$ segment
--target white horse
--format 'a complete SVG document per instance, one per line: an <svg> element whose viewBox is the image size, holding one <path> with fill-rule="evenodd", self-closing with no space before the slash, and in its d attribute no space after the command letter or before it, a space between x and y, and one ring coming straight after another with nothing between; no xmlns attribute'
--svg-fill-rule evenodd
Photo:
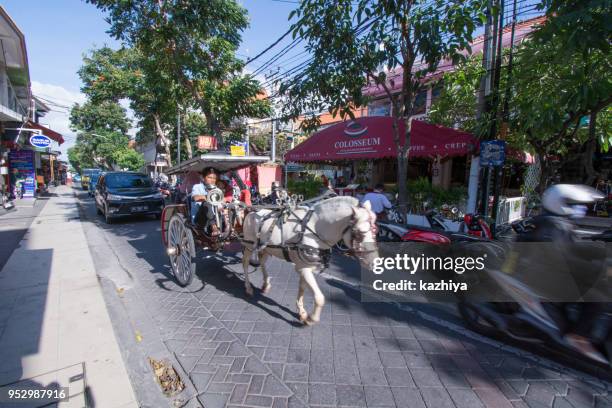
<svg viewBox="0 0 612 408"><path fill-rule="evenodd" d="M252 254L257 252L263 276L262 292L267 293L271 287L270 279L265 264L267 257L272 256L292 262L300 277L297 305L300 321L309 325L319 321L325 298L316 281L314 273L323 269L325 265L325 258L336 243L342 239L363 264L371 265L378 253L376 243L376 216L371 209L368 201L361 208L357 199L347 196L331 198L317 203L311 209L303 206L296 207L281 215L277 210L265 209L250 213L246 216L243 226L243 262L246 292L250 297L253 293L248 270ZM314 295L315 305L313 313L309 315L304 307L303 298L306 285L311 289ZM279 223L279 216L284 219Z"/></svg>

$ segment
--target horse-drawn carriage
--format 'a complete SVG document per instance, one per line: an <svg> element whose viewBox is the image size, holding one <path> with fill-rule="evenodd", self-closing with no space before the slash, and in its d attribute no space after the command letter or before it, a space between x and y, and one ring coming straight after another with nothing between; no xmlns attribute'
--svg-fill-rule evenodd
<svg viewBox="0 0 612 408"><path fill-rule="evenodd" d="M166 206L161 217L162 240L169 258L173 273L179 284L185 286L191 282L195 273L195 259L197 247L214 251L219 251L228 243L235 240L241 232L241 218L246 207L245 203L239 200L240 190L248 189L236 171L247 166L268 161L270 157L264 156L231 156L226 154L208 153L191 159L169 169L166 173L172 176L184 177L191 172L199 175L204 168L213 167L220 173L226 173L229 179L234 180L237 188L234 188L233 200L227 203L225 199L225 192L218 188L208 191L207 201L214 204L216 221L222 232L216 236L212 236L195 222L191 202L191 186L186 185L186 193L182 202Z"/></svg>
<svg viewBox="0 0 612 408"><path fill-rule="evenodd" d="M350 197L336 197L324 199L309 206L300 204L298 200L282 191L276 204L267 206L248 206L238 199L238 194L234 193L232 201L226 202L223 191L212 189L205 200L214 205L220 234L215 236L210 235L195 221L192 213L190 192L188 188L186 198L182 203L165 206L161 219L162 239L169 258L173 274L180 285L185 286L192 282L196 269L196 248L219 251L229 242L238 242L242 245L245 288L247 294L252 295L253 291L249 278L249 266L260 266L263 274L263 294L271 288L270 279L265 268L265 261L268 256L278 257L292 263L300 276L297 304L300 320L308 324L318 321L325 300L317 284L313 273L324 268L335 244L341 240L357 256L369 264L377 256L375 216L368 206L361 207L357 199ZM257 163L268 161L268 157L256 156L237 157L215 153L198 156L168 170L168 175L184 175L189 172L200 173L204 168L213 167L219 172L228 174L239 186L238 191L246 187L235 170ZM303 305L303 295L306 287L310 287L315 297L315 311L309 316Z"/></svg>

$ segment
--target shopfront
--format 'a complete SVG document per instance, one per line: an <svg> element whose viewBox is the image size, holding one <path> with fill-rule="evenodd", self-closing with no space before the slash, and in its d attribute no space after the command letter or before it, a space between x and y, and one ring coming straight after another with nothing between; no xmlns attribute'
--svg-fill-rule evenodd
<svg viewBox="0 0 612 408"><path fill-rule="evenodd" d="M377 183L395 184L397 177L397 148L393 138L394 118L386 116L371 116L357 119L353 121L339 123L314 134L307 140L290 151L285 156L286 162L301 163L314 163L322 165L334 165L347 181L366 184L371 187ZM411 134L408 173L408 179L427 178L434 184L447 188L454 184L463 185L467 183L469 164L469 157L478 147L477 139L471 134L444 127L413 120L411 126ZM404 135L405 126L402 120L398 125L399 134Z"/></svg>
<svg viewBox="0 0 612 408"><path fill-rule="evenodd" d="M4 152L1 158L3 171L3 180L8 192L13 193L18 180L22 186L23 197L35 197L37 192L41 191L51 182L55 180L60 181L61 167L57 157L61 152L52 150L53 142L60 144L64 142L62 135L30 120L24 124L16 122L5 124L2 136L2 145Z"/></svg>

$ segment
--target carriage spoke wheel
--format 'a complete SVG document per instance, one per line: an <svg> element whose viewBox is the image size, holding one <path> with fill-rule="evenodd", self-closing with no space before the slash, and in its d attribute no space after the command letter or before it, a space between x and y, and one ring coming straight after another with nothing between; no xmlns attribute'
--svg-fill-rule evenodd
<svg viewBox="0 0 612 408"><path fill-rule="evenodd" d="M173 273L178 283L182 286L186 286L190 284L194 277L196 268L195 257L195 245L192 232L185 224L185 217L181 214L174 214L170 221L168 231L168 253Z"/></svg>

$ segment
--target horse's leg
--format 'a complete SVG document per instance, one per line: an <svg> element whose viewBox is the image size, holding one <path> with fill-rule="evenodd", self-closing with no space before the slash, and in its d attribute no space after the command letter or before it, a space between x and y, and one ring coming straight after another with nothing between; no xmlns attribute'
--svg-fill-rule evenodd
<svg viewBox="0 0 612 408"><path fill-rule="evenodd" d="M260 265L261 271L262 269L263 279L262 292L266 294L270 291L271 285L269 275L267 270L265 266L265 263L268 257L264 250L259 257Z"/></svg>
<svg viewBox="0 0 612 408"><path fill-rule="evenodd" d="M251 257L252 253L251 249L245 247L243 251L243 265L245 284L245 289L246 293L249 297L253 295L253 289L251 284L249 280L249 268L250 264L249 261Z"/></svg>
<svg viewBox="0 0 612 408"><path fill-rule="evenodd" d="M312 268L304 268L302 274L303 278L312 291L314 296L314 302L315 304L313 313L309 316L305 323L309 325L314 323L319 322L321 313L323 307L325 302L325 298L316 281Z"/></svg>
<svg viewBox="0 0 612 408"><path fill-rule="evenodd" d="M296 303L300 320L300 321L304 323L307 321L308 317L307 311L305 310L303 301L304 297L304 294L306 286L306 282L303 276L303 270L298 270L300 277L299 283L298 294Z"/></svg>

